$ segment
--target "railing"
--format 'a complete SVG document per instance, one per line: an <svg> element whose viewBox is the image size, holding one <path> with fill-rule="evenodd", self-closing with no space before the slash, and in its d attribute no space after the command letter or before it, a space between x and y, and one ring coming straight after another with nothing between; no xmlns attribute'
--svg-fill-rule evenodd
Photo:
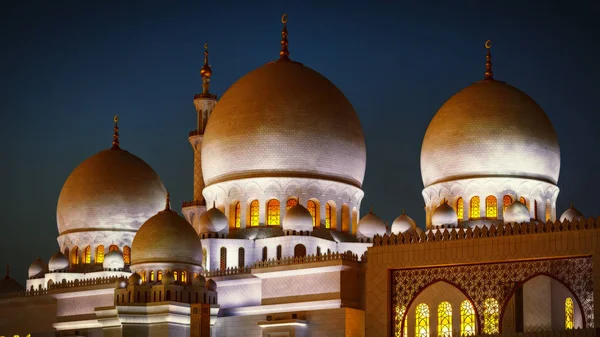
<svg viewBox="0 0 600 337"><path fill-rule="evenodd" d="M280 259L268 259L270 260L256 262L252 268L261 268L283 266L293 265L325 261L330 261L339 260L359 262L359 258L358 255L349 252L341 253L333 253L318 255L310 255L302 257L287 257ZM361 258L361 262L365 258L364 254Z"/></svg>
<svg viewBox="0 0 600 337"><path fill-rule="evenodd" d="M210 271L203 271L202 275L207 278L209 278L219 276L227 276L232 275L247 274L251 273L251 268L249 267L244 267L240 268L236 267L231 267L233 268L229 268L222 270L219 269Z"/></svg>
<svg viewBox="0 0 600 337"><path fill-rule="evenodd" d="M517 332L504 332L500 334L483 334L472 337L595 337L596 333L594 328L588 328L586 329L581 329L559 330L537 330L515 333Z"/></svg>
<svg viewBox="0 0 600 337"><path fill-rule="evenodd" d="M60 289L71 288L83 287L97 285L113 284L121 277L114 276L109 277L102 277L98 278L86 279L81 280L77 279L71 281L67 281L63 278L62 282L52 283L48 283L48 290Z"/></svg>

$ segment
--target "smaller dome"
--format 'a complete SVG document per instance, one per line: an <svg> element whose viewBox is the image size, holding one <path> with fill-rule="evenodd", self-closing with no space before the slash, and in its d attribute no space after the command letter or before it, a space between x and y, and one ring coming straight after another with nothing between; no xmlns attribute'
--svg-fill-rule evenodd
<svg viewBox="0 0 600 337"><path fill-rule="evenodd" d="M43 277L46 272L48 272L48 267L44 261L43 261L38 257L30 266L28 270L28 274L29 278L38 278Z"/></svg>
<svg viewBox="0 0 600 337"><path fill-rule="evenodd" d="M170 271L166 271L163 276L162 279L162 284L165 285L175 284L175 279L173 273Z"/></svg>
<svg viewBox="0 0 600 337"><path fill-rule="evenodd" d="M453 208L446 201L436 208L432 215L432 225L437 227L442 226L448 227L449 226L457 226L458 222L457 214Z"/></svg>
<svg viewBox="0 0 600 337"><path fill-rule="evenodd" d="M211 279L210 278L207 282L206 286L209 291L217 291L217 285L215 281Z"/></svg>
<svg viewBox="0 0 600 337"><path fill-rule="evenodd" d="M118 250L113 250L108 253L104 256L103 267L104 269L117 270L123 269L125 265L123 256L122 256L121 252L117 251Z"/></svg>
<svg viewBox="0 0 600 337"><path fill-rule="evenodd" d="M525 205L518 200L517 200L508 206L504 212L503 219L505 223L518 223L529 222L531 220L529 211Z"/></svg>
<svg viewBox="0 0 600 337"><path fill-rule="evenodd" d="M283 230L309 231L313 231L313 219L311 213L302 205L298 203L287 210L283 218L282 224Z"/></svg>
<svg viewBox="0 0 600 337"><path fill-rule="evenodd" d="M199 233L213 233L222 231L228 227L228 221L226 216L218 208L214 207L202 214L199 221Z"/></svg>
<svg viewBox="0 0 600 337"><path fill-rule="evenodd" d="M577 221L584 218L583 214L573 207L572 203L569 208L565 211L564 211L560 217L560 222L568 221L572 222L573 221Z"/></svg>
<svg viewBox="0 0 600 337"><path fill-rule="evenodd" d="M123 277L119 277L115 282L115 288L118 289L125 289L127 286L127 279Z"/></svg>
<svg viewBox="0 0 600 337"><path fill-rule="evenodd" d="M192 284L194 286L201 287L205 287L207 282L204 276L203 276L199 274L195 277L194 278Z"/></svg>
<svg viewBox="0 0 600 337"><path fill-rule="evenodd" d="M50 258L48 266L50 272L66 270L69 266L69 261L68 259L62 252L58 251Z"/></svg>
<svg viewBox="0 0 600 337"><path fill-rule="evenodd" d="M364 237L371 238L377 235L383 235L387 233L386 225L382 219L373 213L371 208L368 214L363 217L359 222L357 231L358 233L357 237Z"/></svg>
<svg viewBox="0 0 600 337"><path fill-rule="evenodd" d="M128 284L133 286L137 285L141 285L142 281L140 274L134 273L129 277L128 282Z"/></svg>
<svg viewBox="0 0 600 337"><path fill-rule="evenodd" d="M26 289L23 286L13 279L8 276L10 275L6 275L3 279L0 279L0 294L5 294L23 291Z"/></svg>
<svg viewBox="0 0 600 337"><path fill-rule="evenodd" d="M411 229L412 229L416 228L416 224L412 218L411 218L402 211L402 214L395 219L392 224L391 228L391 232L396 234L403 233Z"/></svg>

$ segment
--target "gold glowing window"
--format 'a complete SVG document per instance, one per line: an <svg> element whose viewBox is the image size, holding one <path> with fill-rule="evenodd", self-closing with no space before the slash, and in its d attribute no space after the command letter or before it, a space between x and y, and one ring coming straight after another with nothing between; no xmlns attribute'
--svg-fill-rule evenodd
<svg viewBox="0 0 600 337"><path fill-rule="evenodd" d="M331 206L328 202L326 205L325 223L325 227L328 229L331 228L331 220L332 214L331 216L332 209L331 211Z"/></svg>
<svg viewBox="0 0 600 337"><path fill-rule="evenodd" d="M227 250L225 247L221 247L220 252L220 268L221 270L225 270L227 267Z"/></svg>
<svg viewBox="0 0 600 337"><path fill-rule="evenodd" d="M181 281L182 283L186 283L187 281L187 273L186 271L182 271L181 274Z"/></svg>
<svg viewBox="0 0 600 337"><path fill-rule="evenodd" d="M124 263L126 264L130 264L131 251L130 247L126 246L124 246L123 249L123 255Z"/></svg>
<svg viewBox="0 0 600 337"><path fill-rule="evenodd" d="M150 281L153 282L155 281L155 275L154 271L150 271Z"/></svg>
<svg viewBox="0 0 600 337"><path fill-rule="evenodd" d="M488 334L494 334L499 333L499 305L496 299L492 298L487 298L484 302L484 324L483 333Z"/></svg>
<svg viewBox="0 0 600 337"><path fill-rule="evenodd" d="M280 223L280 202L276 199L272 199L268 201L267 206L267 225L279 225Z"/></svg>
<svg viewBox="0 0 600 337"><path fill-rule="evenodd" d="M89 264L91 263L91 247L89 246L87 246L84 251L85 258L84 263Z"/></svg>
<svg viewBox="0 0 600 337"><path fill-rule="evenodd" d="M437 322L438 337L452 337L452 308L450 302L445 301L438 304L438 324Z"/></svg>
<svg viewBox="0 0 600 337"><path fill-rule="evenodd" d="M471 336L475 335L475 312L473 306L469 300L464 300L461 304L461 309L460 307L461 315L460 317L461 321L461 333L460 331L461 336Z"/></svg>
<svg viewBox="0 0 600 337"><path fill-rule="evenodd" d="M422 303L417 306L415 312L415 337L429 337L430 334L429 329L429 308L426 304Z"/></svg>
<svg viewBox="0 0 600 337"><path fill-rule="evenodd" d="M569 330L574 328L574 313L573 300L569 297L567 297L565 301L565 329Z"/></svg>
<svg viewBox="0 0 600 337"><path fill-rule="evenodd" d="M140 274L142 282L143 283L147 282L146 281L146 271L141 271Z"/></svg>
<svg viewBox="0 0 600 337"><path fill-rule="evenodd" d="M459 221L464 219L464 205L463 198L461 197L459 197L457 201L456 207L457 213L457 217Z"/></svg>
<svg viewBox="0 0 600 337"><path fill-rule="evenodd" d="M95 262L98 263L102 263L104 260L104 246L102 245L100 245L96 247Z"/></svg>
<svg viewBox="0 0 600 337"><path fill-rule="evenodd" d="M173 271L173 275L176 282L177 281L179 280L178 277L179 275L178 271Z"/></svg>
<svg viewBox="0 0 600 337"><path fill-rule="evenodd" d="M479 218L480 216L480 198L477 196L475 196L471 198L470 205L470 218Z"/></svg>
<svg viewBox="0 0 600 337"><path fill-rule="evenodd" d="M524 197L520 197L519 201L526 206L529 211L529 205L527 203L525 198Z"/></svg>
<svg viewBox="0 0 600 337"><path fill-rule="evenodd" d="M157 274L157 281L162 281L162 271L158 271Z"/></svg>
<svg viewBox="0 0 600 337"><path fill-rule="evenodd" d="M116 251L120 250L119 249L117 245L110 245L109 248L109 252Z"/></svg>
<svg viewBox="0 0 600 337"><path fill-rule="evenodd" d="M207 268L207 251L205 247L203 247L202 250L202 267L205 271Z"/></svg>
<svg viewBox="0 0 600 337"><path fill-rule="evenodd" d="M497 200L495 196L489 195L486 199L486 217L489 218L496 218L497 216Z"/></svg>
<svg viewBox="0 0 600 337"><path fill-rule="evenodd" d="M241 228L241 205L239 201L236 205L235 212L235 228Z"/></svg>
<svg viewBox="0 0 600 337"><path fill-rule="evenodd" d="M397 325L395 331L395 337L407 337L408 335L408 331L406 321L402 329L402 323L404 319L406 308L405 306L397 306L396 309L396 317Z"/></svg>
<svg viewBox="0 0 600 337"><path fill-rule="evenodd" d="M255 200L251 202L250 207L250 227L259 226L259 200Z"/></svg>
<svg viewBox="0 0 600 337"><path fill-rule="evenodd" d="M503 212L511 205L513 201L512 202L512 197L508 195L504 195L503 200Z"/></svg>
<svg viewBox="0 0 600 337"><path fill-rule="evenodd" d="M313 227L317 226L316 225L316 211L317 207L315 202L313 200L309 200L307 203L307 208L310 213L312 217L313 223Z"/></svg>
<svg viewBox="0 0 600 337"><path fill-rule="evenodd" d="M286 205L286 210L290 209L292 207L298 204L298 200L295 198L291 198L287 200Z"/></svg>

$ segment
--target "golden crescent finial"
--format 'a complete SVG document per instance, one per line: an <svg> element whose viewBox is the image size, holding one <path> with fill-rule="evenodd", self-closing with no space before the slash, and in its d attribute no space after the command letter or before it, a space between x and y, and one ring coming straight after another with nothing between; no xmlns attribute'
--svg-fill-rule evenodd
<svg viewBox="0 0 600 337"><path fill-rule="evenodd" d="M209 49L208 48L208 44L209 43L205 42L204 47L205 50Z"/></svg>
<svg viewBox="0 0 600 337"><path fill-rule="evenodd" d="M286 12L285 14L283 14L281 18L281 22L284 24L286 24L288 20L288 16Z"/></svg>
<svg viewBox="0 0 600 337"><path fill-rule="evenodd" d="M485 43L485 48L490 49L492 45L492 41L491 40L487 40Z"/></svg>
<svg viewBox="0 0 600 337"><path fill-rule="evenodd" d="M117 115L115 115L113 119L113 120L116 124L119 120L119 116Z"/></svg>

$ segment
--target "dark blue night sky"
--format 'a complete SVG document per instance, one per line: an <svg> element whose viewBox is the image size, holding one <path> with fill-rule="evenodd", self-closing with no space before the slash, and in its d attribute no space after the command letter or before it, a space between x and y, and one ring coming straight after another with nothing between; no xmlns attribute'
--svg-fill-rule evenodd
<svg viewBox="0 0 600 337"><path fill-rule="evenodd" d="M530 95L547 112L559 135L562 161L558 207L560 214L571 201L587 216L600 216L598 202L600 155L599 67L598 24L600 1L572 1L554 5L528 1L424 2L418 5L389 1L351 3L346 1L255 2L242 5L227 1L131 1L124 4L117 1L5 1L0 9L0 96L3 188L0 198L1 211L0 264L11 263L14 277L23 283L29 263L39 256L46 261L57 250L56 205L61 188L71 171L86 158L111 145L113 114L120 115L121 146L145 160L156 170L171 193L174 206L192 198L193 153L186 136L195 125L194 94L201 92L202 45L208 40L213 71L211 91L221 96L231 84L248 72L278 57L282 13L287 13L291 57L325 75L345 93L359 115L366 138L368 163L364 186L363 214L372 204L375 212L390 222L404 210L424 228L424 214L419 160L421 144L427 125L439 107L458 90L483 78L485 58L484 40L491 39L495 78L512 84Z"/></svg>

